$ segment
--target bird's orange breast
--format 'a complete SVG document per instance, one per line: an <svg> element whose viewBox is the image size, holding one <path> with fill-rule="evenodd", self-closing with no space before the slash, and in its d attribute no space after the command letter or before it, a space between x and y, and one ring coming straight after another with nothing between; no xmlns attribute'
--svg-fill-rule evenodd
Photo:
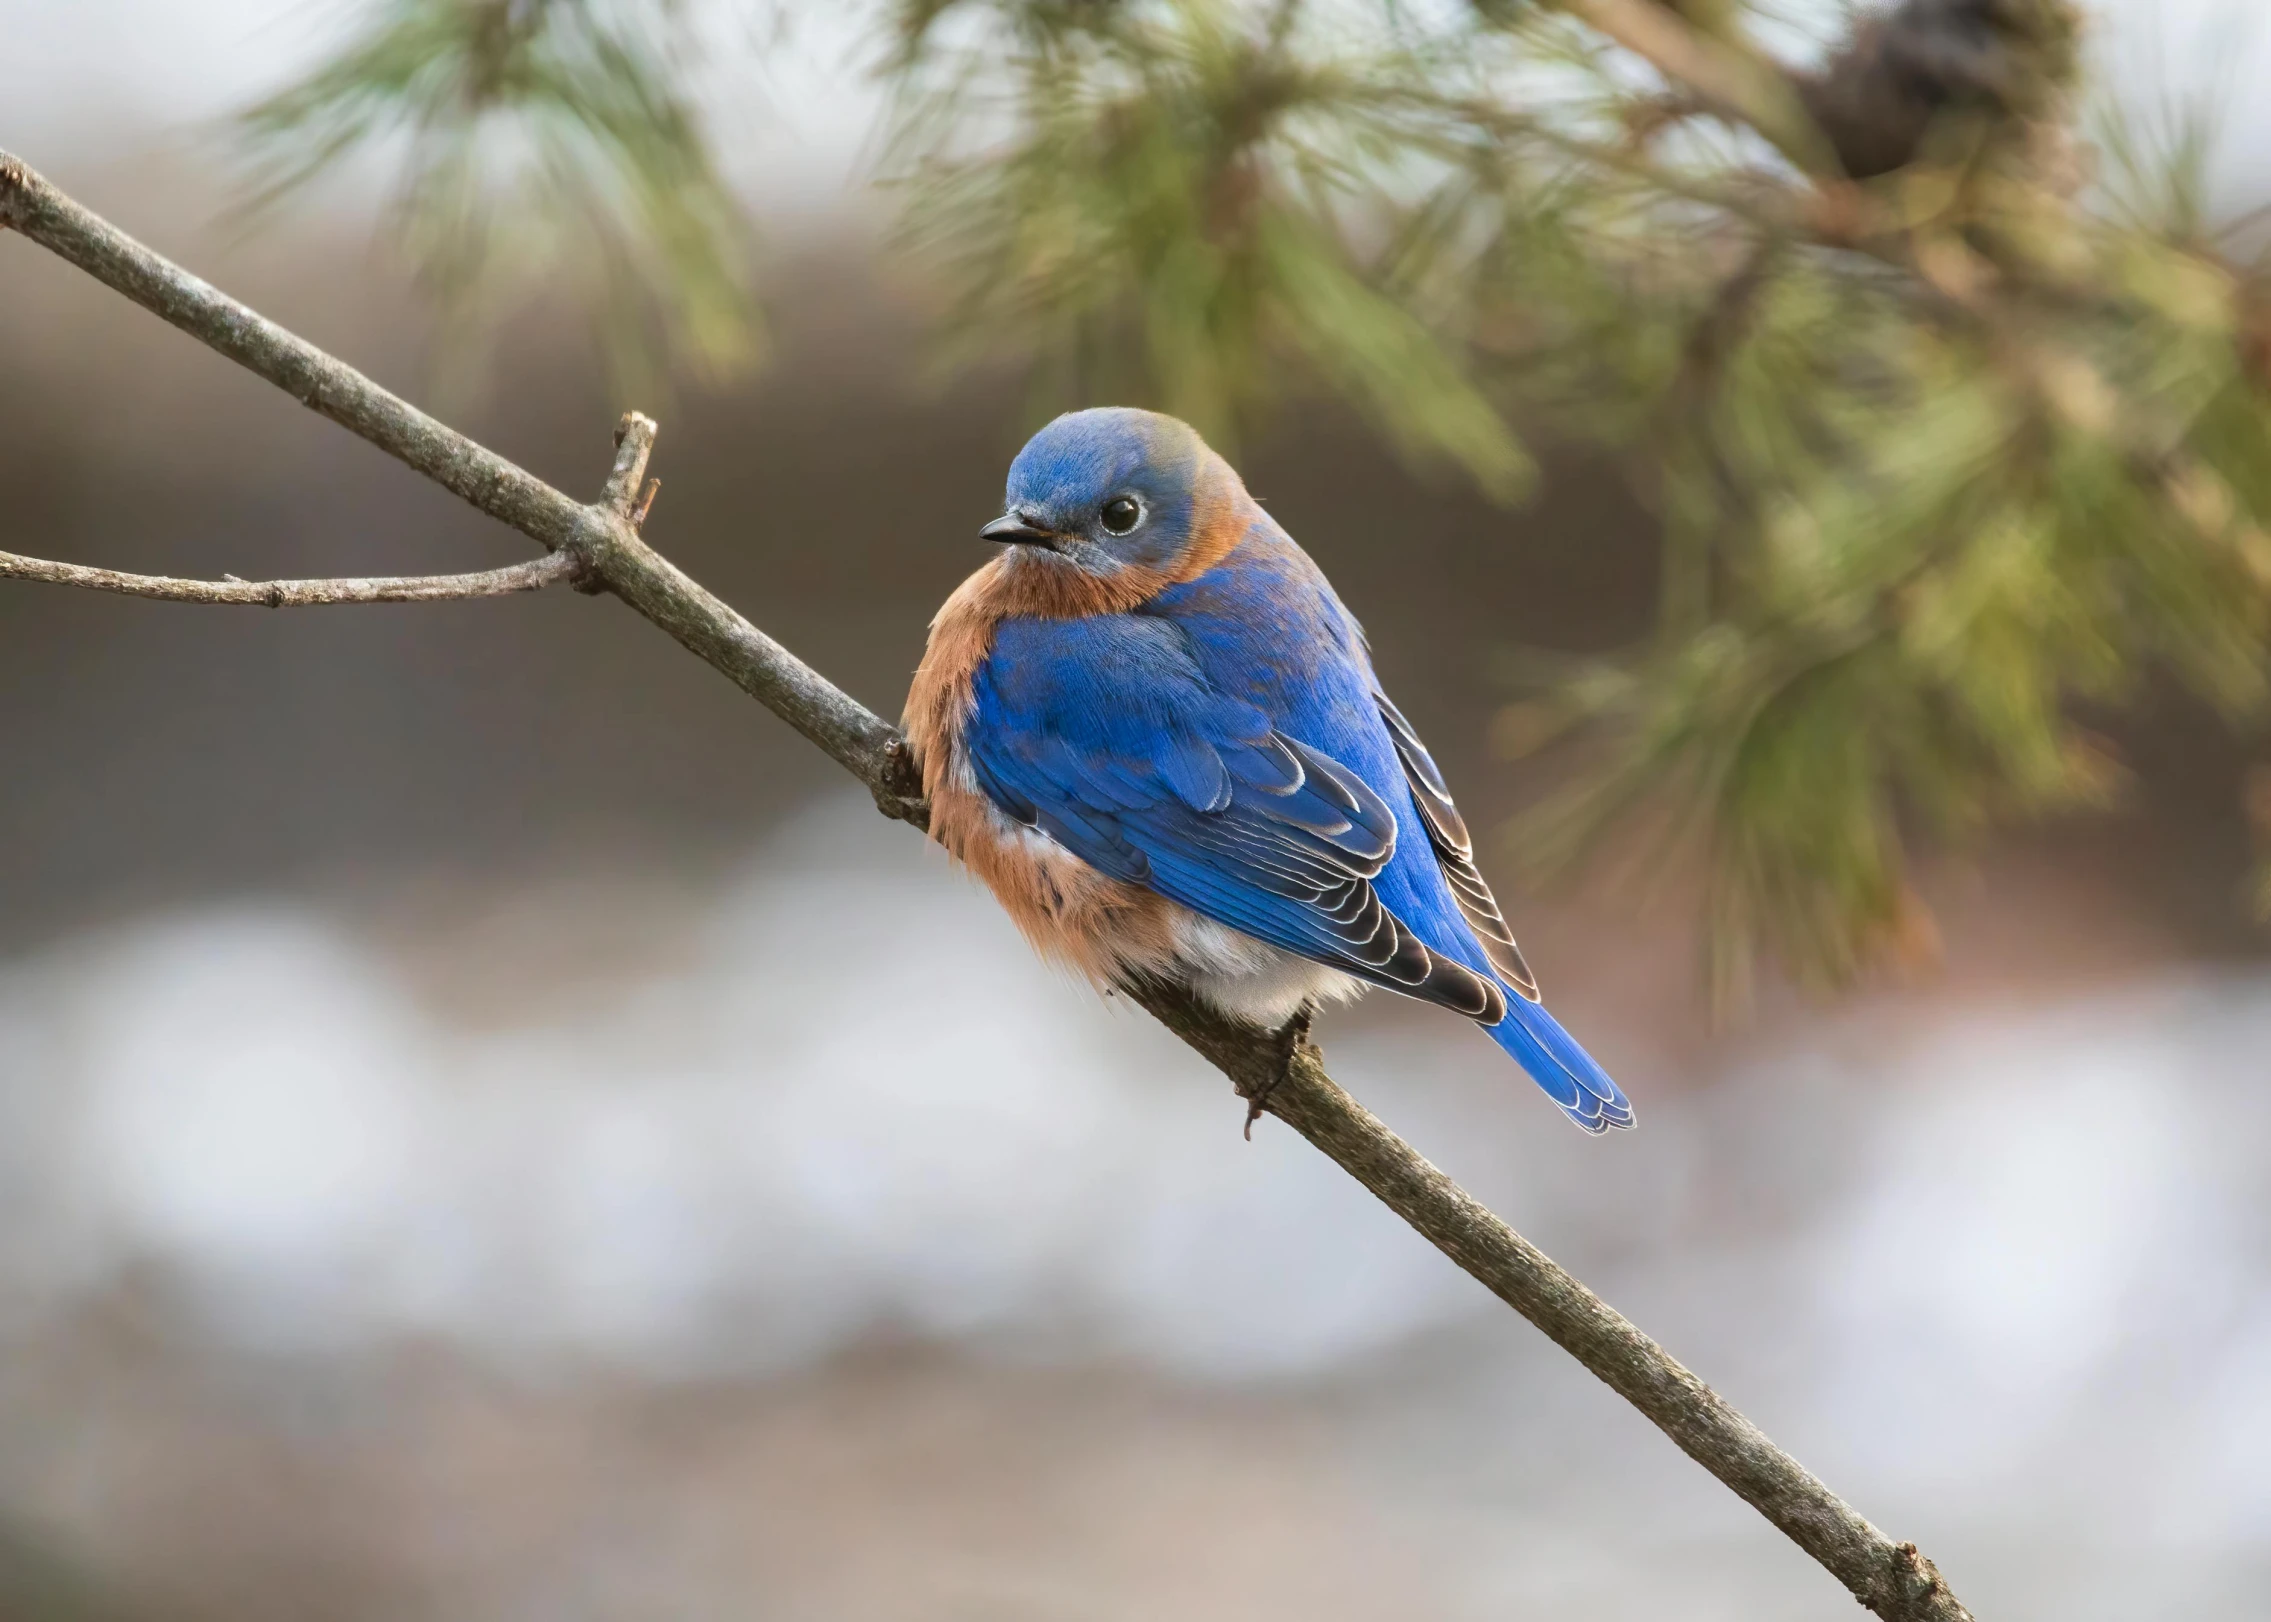
<svg viewBox="0 0 2271 1622"><path fill-rule="evenodd" d="M919 763L930 808L930 835L985 883L1037 951L1106 985L1133 972L1158 971L1173 957L1172 904L1148 889L1109 878L1042 834L1008 819L979 788L968 762L964 736L975 706L973 683L1003 618L1054 608L1040 617L1069 617L1066 584L996 559L969 578L939 611L910 691L903 726ZM1165 581L1154 581L1143 592L1148 597ZM1051 569L1048 575L1074 575L1076 571ZM1123 612L1129 603L1102 611Z"/></svg>

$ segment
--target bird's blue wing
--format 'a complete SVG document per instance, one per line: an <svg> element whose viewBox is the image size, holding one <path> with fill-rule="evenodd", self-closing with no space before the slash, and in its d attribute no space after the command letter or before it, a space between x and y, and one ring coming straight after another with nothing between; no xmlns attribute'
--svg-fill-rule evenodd
<svg viewBox="0 0 2271 1622"><path fill-rule="evenodd" d="M1492 978L1426 944L1385 905L1374 882L1396 854L1398 819L1380 793L1331 754L1282 733L1265 711L1208 683L1181 628L1157 616L1109 616L1072 621L1013 619L1000 625L993 651L976 672L966 750L981 789L1008 815L1042 831L1109 876L1147 886L1196 912L1289 952L1491 1023L1506 1012L1506 994Z"/></svg>
<svg viewBox="0 0 2271 1622"><path fill-rule="evenodd" d="M1374 690L1373 699L1388 730L1450 895L1494 970L1511 987L1532 1003L1541 999L1537 980L1522 956L1496 899L1475 863L1472 838L1438 767L1410 723L1386 695Z"/></svg>
<svg viewBox="0 0 2271 1622"><path fill-rule="evenodd" d="M1519 1061L1578 1125L1592 1132L1633 1124L1633 1112L1621 1089L1541 1005L1537 985L1473 856L1473 841L1441 773L1415 730L1380 688L1356 624L1306 557L1282 537L1277 544L1250 546L1215 574L1163 593L1157 604L1185 630L1202 671L1219 687L1249 696L1275 717L1279 727L1322 749L1370 784L1401 818L1406 837L1372 882L1383 904L1439 957L1452 956L1515 993L1499 1001L1505 1012L1482 1019L1492 1039Z"/></svg>

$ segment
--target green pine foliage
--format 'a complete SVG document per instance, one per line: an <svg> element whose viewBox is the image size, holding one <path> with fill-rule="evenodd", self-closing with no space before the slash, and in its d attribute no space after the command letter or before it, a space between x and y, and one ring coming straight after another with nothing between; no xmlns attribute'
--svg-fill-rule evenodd
<svg viewBox="0 0 2271 1622"><path fill-rule="evenodd" d="M439 353L463 363L484 354L484 336L534 284L560 282L585 304L620 389L651 392L672 363L727 375L756 358L762 331L747 284L742 211L721 182L685 83L694 56L677 0L370 0L348 45L307 77L246 111L241 127L255 164L252 204L269 207L366 150L377 147L399 171L384 229L426 280L446 324Z"/></svg>
<svg viewBox="0 0 2271 1622"><path fill-rule="evenodd" d="M1427 319L1382 278L1379 261L1419 133L1415 91L1458 70L1437 39L1406 39L1384 25L1296 31L1296 7L1261 14L1199 0L1148 6L1047 2L1028 6L924 5L904 13L897 44L898 126L889 175L907 200L906 245L958 292L947 327L965 354L1028 354L1049 403L1143 397L1192 422L1225 447L1297 377L1337 388L1395 445L1416 457L1449 457L1495 494L1518 496L1531 470L1510 426Z"/></svg>
<svg viewBox="0 0 2271 1622"><path fill-rule="evenodd" d="M1021 357L1048 405L1120 398L1159 405L1231 445L1289 397L1334 392L1415 462L1451 465L1510 503L1525 489L1540 424L1622 454L1663 524L1660 615L1651 637L1521 700L1507 735L1570 742L1587 764L1519 842L1545 868L1606 849L1702 879L1714 987L1739 1001L1762 947L1798 980L1834 986L1931 937L1909 877L1916 852L2013 820L2108 803L2123 767L2083 719L2172 676L2247 728L2263 710L2271 601L2271 277L2205 201L2210 122L2198 110L2083 129L2079 26L2067 0L1922 0L1811 16L1815 35L1727 0L896 0L865 12L891 111L878 178L901 204L900 248L946 291L939 329L952 358ZM460 292L542 264L592 281L619 345L721 363L748 355L756 326L740 271L738 218L715 178L673 0L365 0L365 32L332 63L248 114L247 132L286 187L399 136L401 238L439 286Z"/></svg>

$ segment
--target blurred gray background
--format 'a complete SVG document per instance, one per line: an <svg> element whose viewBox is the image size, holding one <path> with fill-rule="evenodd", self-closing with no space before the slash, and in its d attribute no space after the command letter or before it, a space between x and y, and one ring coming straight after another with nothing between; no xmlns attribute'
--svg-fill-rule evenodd
<svg viewBox="0 0 2271 1622"><path fill-rule="evenodd" d="M289 614L185 608L11 585L0 615L0 1617L655 1618L1833 1618L1850 1599L1661 1437L1274 1123L1243 1144L1227 1088L1161 1032L1039 969L986 899L765 714L616 604L574 596ZM1641 1103L1644 1132L1584 1142L1467 1031L1381 1000L1327 1023L1337 1074L1390 1122L1659 1337L1883 1526L1924 1544L1983 1618L2261 1617L2271 1576L2271 965L2241 903L2240 754L2219 726L2173 698L2123 727L2146 789L2116 815L2045 829L1936 872L1946 966L1827 1006L1776 993L1738 1030L1707 1024L1679 896L1647 911L1598 883L1518 898L1517 925L1564 1013ZM930 611L968 568L1027 419L1011 382L938 382L857 200L860 81L831 40L805 35L746 119L746 186L773 204L768 276L781 352L753 384L664 406L655 544L875 707L895 714ZM521 555L512 537L20 240L0 242L0 547L130 568L247 576L482 567ZM414 398L430 373L423 318L346 192L255 235L229 222L213 124L322 44L302 9L278 1L0 0L0 143L162 250ZM1334 576L1480 827L1498 825L1541 786L1488 747L1506 649L1608 647L1648 623L1652 545L1613 471L1567 456L1517 516L1400 474L1351 423L1295 412L1246 459L1249 481ZM487 394L450 403L458 424L569 491L596 490L618 409L576 322L536 307L508 332ZM2185 7L2109 7L2100 46L2181 76L2211 35Z"/></svg>

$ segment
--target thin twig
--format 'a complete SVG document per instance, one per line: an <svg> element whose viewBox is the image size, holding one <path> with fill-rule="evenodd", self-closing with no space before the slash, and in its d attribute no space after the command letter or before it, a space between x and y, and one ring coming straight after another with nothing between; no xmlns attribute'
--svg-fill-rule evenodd
<svg viewBox="0 0 2271 1622"><path fill-rule="evenodd" d="M353 603L449 601L531 592L574 577L579 567L576 557L564 552L493 570L471 573L401 577L355 577L250 581L229 577L218 581L137 574L0 552L0 577L43 582L140 597L190 603L246 605L274 608Z"/></svg>
<svg viewBox="0 0 2271 1622"><path fill-rule="evenodd" d="M1319 1052L1300 1032L1272 1033L1233 1023L1174 988L1136 986L1131 995L1231 1079L1238 1093L1289 1123L1457 1263L1532 1322L1811 1555L1885 1622L1970 1622L1969 1614L1912 1544L1894 1544L1664 1350L1470 1196L1349 1097L1326 1075ZM389 395L365 378L171 265L62 196L12 158L0 153L0 218L260 375L300 381L299 397L549 547L574 548L604 585L780 715L866 784L885 813L925 828L928 818L900 735L647 548L624 520L600 505L585 507ZM639 419L626 419L625 442L637 438Z"/></svg>

